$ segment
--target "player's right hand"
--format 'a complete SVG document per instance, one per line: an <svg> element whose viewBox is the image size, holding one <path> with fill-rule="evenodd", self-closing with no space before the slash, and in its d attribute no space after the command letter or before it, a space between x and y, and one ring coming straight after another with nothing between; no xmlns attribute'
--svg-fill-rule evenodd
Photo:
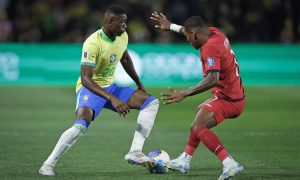
<svg viewBox="0 0 300 180"><path fill-rule="evenodd" d="M130 109L128 105L121 100L115 96L112 95L110 98L110 101L113 107L115 108L119 115L125 117L130 111Z"/></svg>
<svg viewBox="0 0 300 180"><path fill-rule="evenodd" d="M171 23L170 22L163 13L161 13L153 12L150 18L151 19L155 21L157 22L155 23L159 23L155 25L155 29L156 28L163 30L169 30L170 28Z"/></svg>
<svg viewBox="0 0 300 180"><path fill-rule="evenodd" d="M168 87L168 88L170 92L171 93L161 93L162 97L161 99L163 100L165 105L170 104L175 102L179 102L183 100L185 97L184 91L179 90L171 88L172 87Z"/></svg>

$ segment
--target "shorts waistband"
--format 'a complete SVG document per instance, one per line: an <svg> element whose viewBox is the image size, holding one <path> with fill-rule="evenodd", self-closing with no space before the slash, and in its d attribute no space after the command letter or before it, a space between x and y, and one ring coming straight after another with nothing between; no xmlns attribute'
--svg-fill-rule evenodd
<svg viewBox="0 0 300 180"><path fill-rule="evenodd" d="M224 97L223 99L230 102L236 102L241 101L245 99L245 95L241 98L235 99L227 98L229 97Z"/></svg>

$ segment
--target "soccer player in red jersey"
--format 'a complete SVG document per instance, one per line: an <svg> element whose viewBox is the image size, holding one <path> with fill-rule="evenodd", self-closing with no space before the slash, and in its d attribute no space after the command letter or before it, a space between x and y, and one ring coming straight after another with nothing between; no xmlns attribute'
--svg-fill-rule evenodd
<svg viewBox="0 0 300 180"><path fill-rule="evenodd" d="M192 16L185 21L184 26L170 23L163 13L154 12L150 18L157 23L156 28L163 30L171 30L180 33L186 37L188 42L196 49L200 49L201 59L204 78L201 82L194 86L184 90L178 90L170 88L170 93L166 94L162 94L165 105L181 101L187 97L198 94L210 89L214 96L198 106L195 118L191 124L191 130L185 150L179 157L170 161L170 168L185 173L189 170L190 161L200 141L223 162L223 171L218 180L229 179L243 170L243 166L238 163L231 157L229 153L224 147L218 138L210 129L224 121L224 119L235 118L241 114L245 105L245 96L239 71L237 60L228 40L224 34L218 29L214 27L208 27L203 19L198 16Z"/></svg>

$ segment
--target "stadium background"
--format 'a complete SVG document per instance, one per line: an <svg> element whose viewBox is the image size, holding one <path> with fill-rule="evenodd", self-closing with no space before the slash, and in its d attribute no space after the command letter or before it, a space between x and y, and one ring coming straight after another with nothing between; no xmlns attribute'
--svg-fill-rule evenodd
<svg viewBox="0 0 300 180"><path fill-rule="evenodd" d="M300 3L296 0L255 0L249 1L235 0L227 1L223 0L151 1L126 1L66 0L58 1L0 0L0 7L0 160L0 176L5 179L43 179L37 173L38 168L53 148L60 134L73 123L75 102L74 95L74 86L79 73L79 64L81 53L81 44L88 35L101 27L103 14L107 6L112 3L122 5L128 11L128 32L130 36L129 49L139 73L149 92L159 97L161 92L165 92L166 86L186 87L201 81L201 67L198 57L198 52L185 43L185 39L178 34L156 31L149 17L153 10L164 12L171 21L182 24L186 18L192 15L203 15L209 24L218 27L225 32L231 42L238 59L247 97L247 106L240 118L226 122L214 130L234 157L246 167L245 173L234 179L300 179L300 158L297 154L300 148L299 142L300 74ZM85 134L57 165L58 179L216 179L221 168L217 159L201 145L193 160L190 174L184 175L174 172L161 176L150 174L142 168L130 166L122 159L130 145L136 122L137 111L133 111L126 119L119 118L115 113L104 110ZM144 148L145 153L157 148L164 149L174 158L182 151L187 140L189 124L193 117L196 106L210 96L209 92L186 99L183 103L166 106L161 106L153 131ZM118 84L133 84L123 74L122 68L119 68Z"/></svg>

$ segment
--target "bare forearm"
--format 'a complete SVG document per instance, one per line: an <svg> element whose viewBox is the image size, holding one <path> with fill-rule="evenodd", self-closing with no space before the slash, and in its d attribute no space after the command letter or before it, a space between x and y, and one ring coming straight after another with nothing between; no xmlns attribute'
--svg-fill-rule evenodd
<svg viewBox="0 0 300 180"><path fill-rule="evenodd" d="M185 96L192 96L203 92L206 91L215 86L215 83L207 80L208 79L204 79L204 80L200 82L200 83L195 86L189 88L185 90L184 91Z"/></svg>
<svg viewBox="0 0 300 180"><path fill-rule="evenodd" d="M92 92L110 101L111 97L111 94L105 91L96 83L89 77L81 77L82 85L86 88L90 90Z"/></svg>
<svg viewBox="0 0 300 180"><path fill-rule="evenodd" d="M122 65L124 69L127 73L138 86L139 84L140 86L141 82L139 78L139 77L136 72L133 64L131 59L129 59L128 58L130 58L129 55L126 60L125 58L125 60L121 61Z"/></svg>

